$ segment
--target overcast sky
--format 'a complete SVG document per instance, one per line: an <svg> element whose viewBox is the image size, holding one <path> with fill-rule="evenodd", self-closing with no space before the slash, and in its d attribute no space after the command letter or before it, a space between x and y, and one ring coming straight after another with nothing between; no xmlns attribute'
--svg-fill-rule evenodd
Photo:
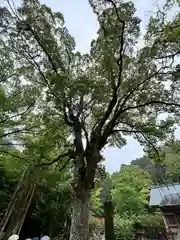
<svg viewBox="0 0 180 240"><path fill-rule="evenodd" d="M49 6L55 11L59 11L63 14L65 19L65 23L71 35L75 38L76 42L76 49L84 53L89 51L91 42L93 38L96 38L96 33L98 29L98 23L96 17L93 13L88 3L88 0L39 0L43 3ZM133 139L129 136L127 145L121 149L113 148L106 148L104 155L106 159L105 163L108 171L111 172L117 171L120 169L120 165L129 163L130 161L142 156L143 152L142 147ZM142 20L142 32L144 32L150 15L155 5L153 0L147 0L149 1L141 0L134 0L137 10L137 14ZM19 0L14 0L15 4L19 2ZM158 0L159 3L164 0ZM1 4L4 0L0 0Z"/></svg>

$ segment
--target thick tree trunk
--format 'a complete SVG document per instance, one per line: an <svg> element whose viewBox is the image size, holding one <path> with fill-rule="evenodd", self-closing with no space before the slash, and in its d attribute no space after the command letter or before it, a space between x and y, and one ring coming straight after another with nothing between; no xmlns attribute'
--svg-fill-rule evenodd
<svg viewBox="0 0 180 240"><path fill-rule="evenodd" d="M86 151L84 151L83 143L82 139L82 123L77 119L79 118L74 117L73 112L71 117L74 124L75 143L76 147L76 157L74 173L74 184L73 188L74 192L74 201L72 213L71 223L70 236L69 240L88 240L89 226L89 207L90 201L91 191L93 187L95 172L99 158L96 157L99 156L96 144L87 143Z"/></svg>
<svg viewBox="0 0 180 240"><path fill-rule="evenodd" d="M90 203L91 191L93 189L96 166L97 166L95 159L96 158L92 158L87 161L88 162L87 166L82 165L76 166L74 176L75 176L74 181L74 200L72 214L71 223L70 236L69 240L86 240L88 239L89 227L89 207ZM82 163L82 159L80 159L80 163Z"/></svg>
<svg viewBox="0 0 180 240"><path fill-rule="evenodd" d="M79 198L76 197L76 199L74 201L72 216L71 226L70 233L70 240L86 240L88 239L89 225L89 212L90 194L90 190L86 189L81 189L81 197Z"/></svg>

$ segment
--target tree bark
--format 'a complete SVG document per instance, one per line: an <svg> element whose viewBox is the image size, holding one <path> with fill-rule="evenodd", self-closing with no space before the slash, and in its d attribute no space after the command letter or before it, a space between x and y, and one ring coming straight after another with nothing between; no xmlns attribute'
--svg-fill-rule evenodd
<svg viewBox="0 0 180 240"><path fill-rule="evenodd" d="M90 190L88 189L81 189L81 197L76 197L76 200L75 198L73 207L72 216L70 233L70 240L86 240L88 239L89 225L89 212L90 194Z"/></svg>
<svg viewBox="0 0 180 240"><path fill-rule="evenodd" d="M88 239L89 227L89 207L90 203L91 191L93 188L95 175L95 171L97 166L97 160L96 162L94 157L88 159L88 163L86 166L81 164L82 162L82 158L79 159L79 166L77 161L77 164L75 168L74 176L75 176L74 180L74 184L73 188L74 192L74 200L72 214L71 221L70 236L69 240L86 240Z"/></svg>

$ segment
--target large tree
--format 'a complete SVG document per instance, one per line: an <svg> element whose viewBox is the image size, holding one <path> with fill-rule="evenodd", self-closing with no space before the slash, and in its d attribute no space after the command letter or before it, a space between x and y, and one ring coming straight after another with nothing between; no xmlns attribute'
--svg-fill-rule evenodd
<svg viewBox="0 0 180 240"><path fill-rule="evenodd" d="M163 23L160 14L150 19L144 47L137 50L137 45L140 34L140 19L134 15L136 10L133 3L113 0L90 0L91 5L98 18L100 26L97 39L92 42L90 53L83 55L75 50L75 43L64 24L62 13L52 11L49 7L40 4L39 0L28 0L22 1L21 8L15 9L11 3L8 8L1 9L1 40L8 50L11 57L15 60L17 69L20 73L19 79L33 87L40 89L39 100L42 105L38 102L36 106L36 113L45 113L59 119L59 128L63 127L69 131L68 139L72 144L72 148L64 152L62 156L69 156L75 159L74 164L74 206L72 216L70 239L76 240L87 239L88 231L88 221L90 194L93 187L95 174L98 164L102 159L101 151L108 143L121 147L126 143L125 135L133 135L140 143L154 151L158 155L156 148L157 142L165 139L173 129L174 122L179 120L175 118L179 112L179 68L174 65L174 58L179 52L179 42L173 32L169 31L175 25L177 18L172 23L166 22L164 14ZM158 114L166 112L168 117L162 121L157 121ZM169 5L165 8L168 12Z"/></svg>

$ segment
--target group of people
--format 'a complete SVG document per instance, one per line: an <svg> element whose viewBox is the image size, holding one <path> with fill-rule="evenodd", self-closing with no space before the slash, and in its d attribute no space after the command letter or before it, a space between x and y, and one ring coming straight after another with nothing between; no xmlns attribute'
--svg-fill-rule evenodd
<svg viewBox="0 0 180 240"><path fill-rule="evenodd" d="M51 239L47 236L44 236L40 238L36 237L32 238L33 239L29 238L25 239L26 240L49 240ZM15 234L11 236L7 239L10 240L18 240L19 238L19 236Z"/></svg>

